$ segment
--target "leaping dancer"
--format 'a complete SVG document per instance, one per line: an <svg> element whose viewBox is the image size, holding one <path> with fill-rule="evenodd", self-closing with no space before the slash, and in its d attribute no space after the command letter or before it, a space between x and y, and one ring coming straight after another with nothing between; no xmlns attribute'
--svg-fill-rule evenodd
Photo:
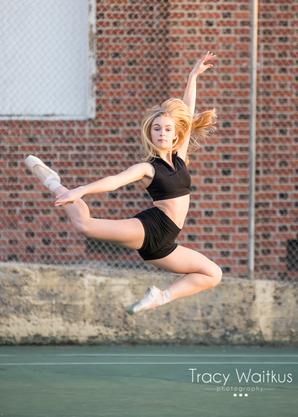
<svg viewBox="0 0 298 417"><path fill-rule="evenodd" d="M216 118L215 109L194 114L196 98L196 81L198 76L213 67L213 62L216 56L209 52L197 61L189 75L183 99L171 98L147 110L141 124L141 138L145 155L142 161L131 166L122 172L102 178L97 181L69 190L61 184L60 176L35 156L31 155L25 159L26 166L56 197L54 205L63 207L76 230L91 238L112 242L123 247L137 250L145 263L150 263L158 267L184 276L163 290L153 285L147 289L143 298L126 309L128 313L133 314L158 307L180 298L190 296L218 285L222 277L222 270L218 265L199 252L177 244L175 240L182 229L189 209L191 185L191 178L187 167L189 163L188 153L189 145L197 144L196 138L202 138L213 132ZM82 198L86 195L114 191L121 187L136 181L142 188L147 190L153 200L152 207L138 213L130 218L113 220L92 218L88 207Z"/></svg>

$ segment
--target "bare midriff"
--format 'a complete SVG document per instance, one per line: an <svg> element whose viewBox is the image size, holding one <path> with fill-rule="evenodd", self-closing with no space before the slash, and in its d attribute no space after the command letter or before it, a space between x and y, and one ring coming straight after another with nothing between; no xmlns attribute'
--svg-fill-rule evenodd
<svg viewBox="0 0 298 417"><path fill-rule="evenodd" d="M188 212L190 199L190 195L188 194L183 196L177 197L170 199L153 201L153 205L157 207L161 210L181 229L182 229Z"/></svg>

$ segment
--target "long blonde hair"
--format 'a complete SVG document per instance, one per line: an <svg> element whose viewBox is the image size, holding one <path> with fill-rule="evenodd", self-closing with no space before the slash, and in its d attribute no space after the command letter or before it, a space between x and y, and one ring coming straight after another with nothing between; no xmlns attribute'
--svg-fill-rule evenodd
<svg viewBox="0 0 298 417"><path fill-rule="evenodd" d="M145 156L141 160L146 161L157 155L159 148L154 145L151 139L151 127L154 119L162 115L171 117L175 123L175 128L176 138L173 142L172 151L177 150L183 143L187 135L190 131L190 137L189 148L198 148L201 146L199 140L204 139L216 130L215 126L217 114L215 108L196 114L192 116L187 105L181 100L181 99L175 98L169 98L160 105L156 105L150 108L146 111L141 123L141 138L144 149ZM186 159L186 165L189 165L189 159L187 154Z"/></svg>

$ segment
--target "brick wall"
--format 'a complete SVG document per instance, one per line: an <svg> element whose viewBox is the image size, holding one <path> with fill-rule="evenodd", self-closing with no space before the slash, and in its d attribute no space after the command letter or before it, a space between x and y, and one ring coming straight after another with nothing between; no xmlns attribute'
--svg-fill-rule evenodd
<svg viewBox="0 0 298 417"><path fill-rule="evenodd" d="M228 275L246 277L248 261L249 133L249 103L250 13L248 0L188 1L97 1L97 34L96 119L87 121L0 121L1 189L1 204L0 261L9 261L57 263L84 262L106 260L131 264L140 260L137 253L106 243L87 240L73 230L62 209L53 207L53 198L25 170L23 159L30 153L35 154L59 170L64 185L71 188L121 171L141 158L140 122L144 109L171 96L182 97L188 73L196 59L208 49L217 54L218 59L214 69L202 75L198 80L197 111L216 106L218 113L218 130L196 154L191 155L190 168L193 186L190 210L183 231L179 236L179 242L203 253L219 264ZM291 49L297 42L297 3L293 1L276 1L260 0L259 5L258 90L256 208L256 277L277 278L295 278L298 272L289 268L287 241L297 239L296 191L297 167L295 156L297 149L297 119L294 100L297 87L297 53ZM115 219L126 218L151 205L150 198L134 183L111 193L86 198L94 217Z"/></svg>

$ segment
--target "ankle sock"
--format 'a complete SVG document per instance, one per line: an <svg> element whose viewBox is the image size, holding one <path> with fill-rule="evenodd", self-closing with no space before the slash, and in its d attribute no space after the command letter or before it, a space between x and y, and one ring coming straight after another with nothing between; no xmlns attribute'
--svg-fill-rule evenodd
<svg viewBox="0 0 298 417"><path fill-rule="evenodd" d="M165 304L171 301L171 295L169 289L165 290L162 291L163 299L163 304Z"/></svg>
<svg viewBox="0 0 298 417"><path fill-rule="evenodd" d="M43 183L43 185L49 189L50 191L54 193L55 191L56 190L61 186L61 182L57 179L52 177L48 177Z"/></svg>

